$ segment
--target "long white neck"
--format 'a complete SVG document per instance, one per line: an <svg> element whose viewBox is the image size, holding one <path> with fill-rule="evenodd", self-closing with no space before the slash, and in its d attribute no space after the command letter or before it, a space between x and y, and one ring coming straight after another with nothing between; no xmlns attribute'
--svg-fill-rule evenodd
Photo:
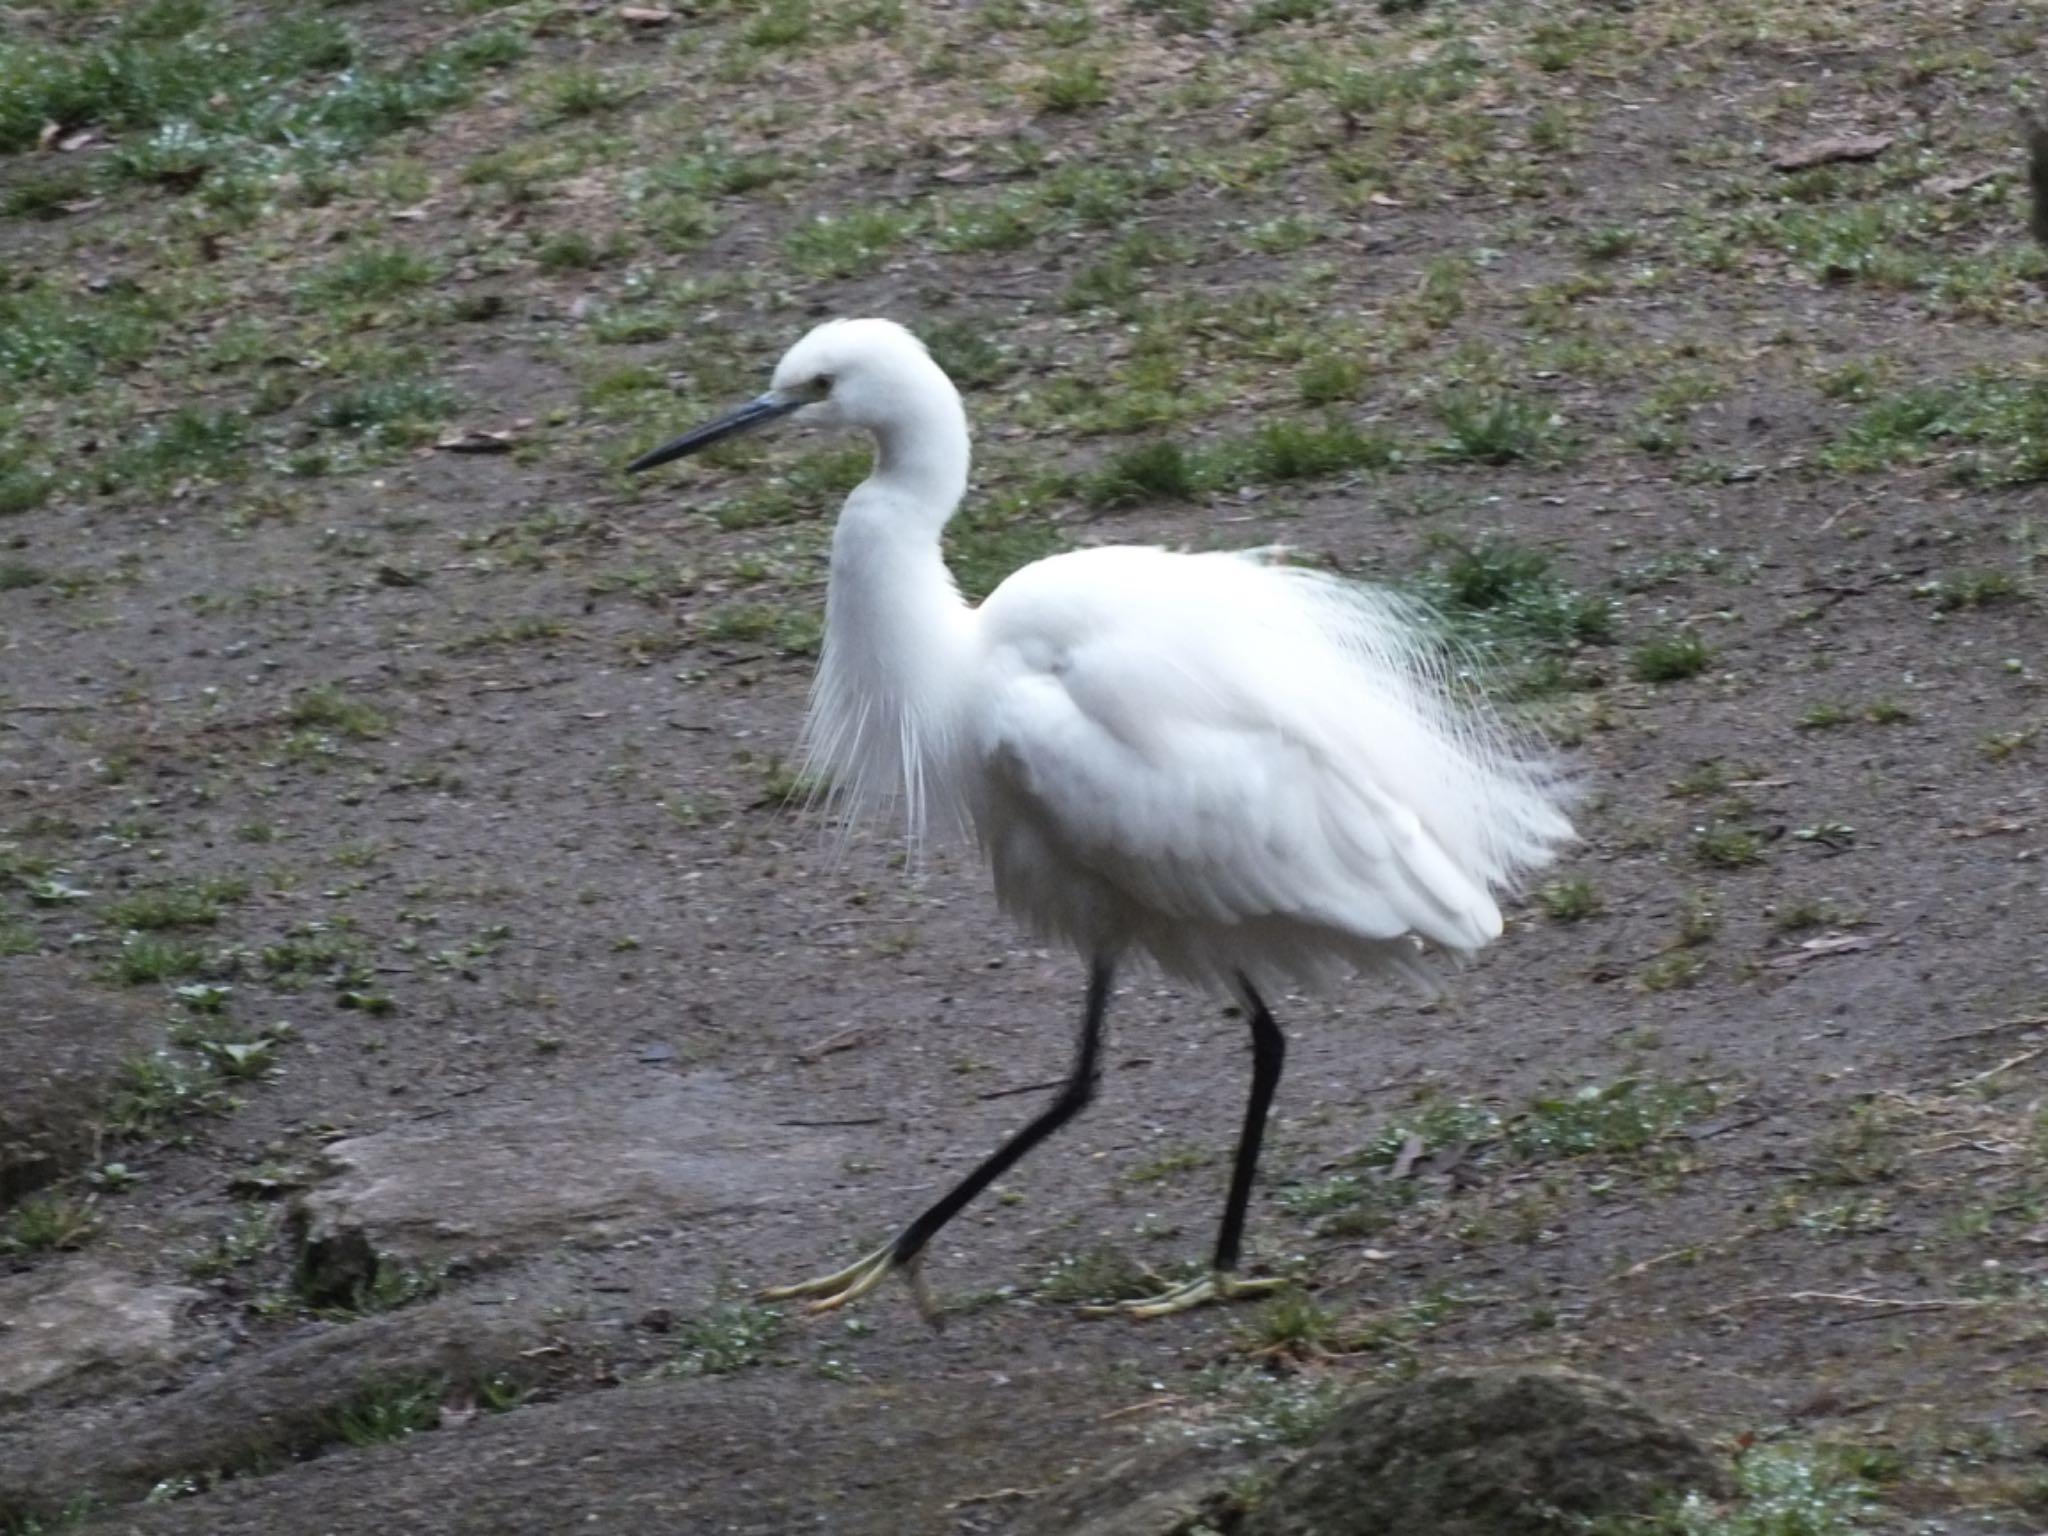
<svg viewBox="0 0 2048 1536"><path fill-rule="evenodd" d="M960 809L947 795L955 776L946 767L958 741L954 726L973 652L973 618L943 561L939 538L966 487L968 434L957 395L949 388L876 431L877 457L873 473L849 498L834 529L824 643L805 730L808 770L829 779L834 794L854 811L867 810L902 797L911 840L921 837L931 812L957 820Z"/></svg>

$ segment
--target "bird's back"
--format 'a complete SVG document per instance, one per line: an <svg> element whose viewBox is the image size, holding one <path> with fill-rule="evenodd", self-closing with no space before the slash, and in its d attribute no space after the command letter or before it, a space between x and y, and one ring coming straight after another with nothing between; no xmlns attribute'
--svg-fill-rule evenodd
<svg viewBox="0 0 2048 1536"><path fill-rule="evenodd" d="M1121 546L1056 557L1018 571L980 609L976 685L963 697L960 745L972 758L970 810L994 865L999 896L1037 930L1088 951L1136 946L1190 979L1227 982L1234 972L1316 981L1345 966L1415 970L1419 940L1462 954L1499 933L1496 893L1571 837L1558 777L1487 715L1460 703L1425 613L1391 595L1251 554L1185 554Z"/></svg>

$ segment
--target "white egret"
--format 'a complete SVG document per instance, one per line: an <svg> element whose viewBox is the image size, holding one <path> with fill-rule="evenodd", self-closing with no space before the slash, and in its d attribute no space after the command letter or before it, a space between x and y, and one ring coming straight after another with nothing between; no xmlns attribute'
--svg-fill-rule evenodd
<svg viewBox="0 0 2048 1536"><path fill-rule="evenodd" d="M1503 931L1495 895L1572 838L1561 776L1454 685L1450 660L1423 610L1391 593L1279 562L1271 553L1176 553L1148 547L1102 547L1045 558L1014 573L978 607L967 605L942 561L941 534L966 489L970 438L959 393L913 335L891 321L858 318L819 324L780 359L768 393L632 462L641 471L785 416L868 431L877 447L871 474L847 499L833 538L823 648L805 728L808 762L855 811L901 800L914 841L935 821L972 831L990 862L999 902L1038 936L1074 948L1091 967L1078 1045L1065 1085L1051 1104L885 1246L830 1275L764 1293L770 1299L811 1297L818 1312L851 1303L899 1269L914 1283L925 1245L969 1201L1088 1103L1097 1085L1105 1010L1119 963L1146 955L1172 976L1237 995L1250 1022L1253 1076L1210 1273L1125 1310L1148 1317L1277 1285L1237 1275L1245 1211L1285 1042L1264 998L1288 983L1319 985L1351 972L1428 977L1427 950L1469 955Z"/></svg>

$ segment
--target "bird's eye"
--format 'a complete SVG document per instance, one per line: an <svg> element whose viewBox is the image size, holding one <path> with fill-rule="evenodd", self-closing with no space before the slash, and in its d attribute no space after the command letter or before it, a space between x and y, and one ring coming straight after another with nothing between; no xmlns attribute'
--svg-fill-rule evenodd
<svg viewBox="0 0 2048 1536"><path fill-rule="evenodd" d="M823 400L830 395L834 381L831 376L821 374L810 381L806 388L814 400Z"/></svg>

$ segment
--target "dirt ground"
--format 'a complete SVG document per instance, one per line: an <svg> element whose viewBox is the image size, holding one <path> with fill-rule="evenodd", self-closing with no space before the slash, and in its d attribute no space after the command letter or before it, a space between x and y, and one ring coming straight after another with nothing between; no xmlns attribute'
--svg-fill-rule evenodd
<svg viewBox="0 0 2048 1536"><path fill-rule="evenodd" d="M989 1532L1115 1454L1199 1429L1283 1451L1345 1387L1451 1363L1559 1361L1618 1380L1730 1451L1782 1443L1868 1486L1868 1529L2016 1533L2048 1528L2041 1342L2048 1319L2048 860L2046 301L2013 110L2037 87L2039 17L1998 5L1036 4L338 4L286 39L299 8L64 0L0 23L0 1409L0 1531ZM970 591L1063 546L1288 544L1349 574L1420 586L1496 648L1514 699L1584 776L1583 843L1437 1004L1372 988L1275 1004L1293 1045L1249 1233L1254 1264L1297 1281L1286 1298L1140 1325L1083 1319L1075 1305L1206 1254L1250 1064L1242 1019L1135 970L1120 980L1101 1099L944 1234L926 1269L951 1318L931 1330L898 1286L821 1323L747 1299L873 1245L1022 1121L1064 1070L1083 972L1003 924L973 853L806 818L791 760L813 662L830 519L861 454L799 432L630 481L627 458L760 388L779 353L818 317L856 312L910 323L963 383L978 439L974 490L948 545ZM152 52L219 44L210 99L150 74Z"/></svg>

